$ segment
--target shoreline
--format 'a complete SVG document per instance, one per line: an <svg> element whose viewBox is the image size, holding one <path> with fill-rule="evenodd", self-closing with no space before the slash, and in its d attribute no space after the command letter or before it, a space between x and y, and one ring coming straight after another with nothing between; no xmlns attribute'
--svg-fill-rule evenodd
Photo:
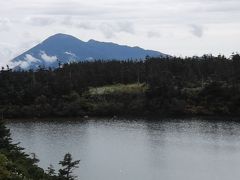
<svg viewBox="0 0 240 180"><path fill-rule="evenodd" d="M196 120L201 119L199 120L216 121L227 121L225 122L231 121L235 121L240 122L240 117L238 116L230 116L210 115L197 115L199 116L189 115L155 115L135 116L130 115L126 116L92 116L84 117L80 116L76 117L72 116L73 117L68 116L64 117L51 116L47 117L38 117L30 118L32 117L20 118L7 118L0 121L8 122L12 122L19 121L24 122L22 121L33 122L46 122L51 120L53 122L75 121L81 122L92 120L106 120L110 121L110 120L114 121L119 120L119 121L123 120L138 121L145 120L149 121L176 120Z"/></svg>

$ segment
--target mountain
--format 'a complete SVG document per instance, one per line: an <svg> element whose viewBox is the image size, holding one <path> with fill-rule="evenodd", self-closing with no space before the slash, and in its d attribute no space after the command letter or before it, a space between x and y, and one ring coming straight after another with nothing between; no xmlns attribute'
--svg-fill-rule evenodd
<svg viewBox="0 0 240 180"><path fill-rule="evenodd" d="M54 68L58 67L59 61L61 64L68 63L74 61L97 60L99 59L104 60L116 60L139 59L143 59L147 56L153 57L166 56L165 54L155 51L149 50L145 50L141 48L137 47L132 47L120 45L108 42L101 42L93 40L89 40L87 43L70 35L62 34L55 34L34 47L15 58L11 62L17 67L24 69L35 69L41 66Z"/></svg>

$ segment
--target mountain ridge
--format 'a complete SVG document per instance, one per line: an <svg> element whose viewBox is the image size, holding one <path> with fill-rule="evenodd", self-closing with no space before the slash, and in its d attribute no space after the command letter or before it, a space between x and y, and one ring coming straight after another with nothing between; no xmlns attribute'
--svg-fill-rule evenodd
<svg viewBox="0 0 240 180"><path fill-rule="evenodd" d="M143 59L147 56L155 57L166 56L167 55L157 51L150 50L146 50L137 46L132 47L125 45L121 45L111 42L103 42L92 39L86 42L79 39L71 35L59 33L49 37L43 41L32 48L21 54L12 60L10 61L17 67L24 69L35 69L40 66L56 68L60 61L62 64L75 61L96 60L100 59L103 60L120 60L137 59L135 60Z"/></svg>

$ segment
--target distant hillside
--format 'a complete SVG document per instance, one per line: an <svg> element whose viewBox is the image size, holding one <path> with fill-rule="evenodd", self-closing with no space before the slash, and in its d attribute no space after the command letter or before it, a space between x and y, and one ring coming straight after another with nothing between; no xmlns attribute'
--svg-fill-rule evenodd
<svg viewBox="0 0 240 180"><path fill-rule="evenodd" d="M145 50L139 47L133 47L125 46L107 42L101 42L93 40L89 40L88 42L81 41L81 40L69 35L63 34L56 34L46 39L46 40L27 51L12 60L12 63L16 66L23 69L35 69L40 66L57 68L59 63L66 63L74 61L97 60L99 59L104 60L116 60L139 59L143 59L147 56L154 57L166 56L165 54L155 51L149 50Z"/></svg>

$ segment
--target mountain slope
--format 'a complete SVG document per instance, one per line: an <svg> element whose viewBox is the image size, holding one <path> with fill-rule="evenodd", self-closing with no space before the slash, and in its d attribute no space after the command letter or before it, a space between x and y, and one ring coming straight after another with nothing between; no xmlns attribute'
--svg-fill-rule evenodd
<svg viewBox="0 0 240 180"><path fill-rule="evenodd" d="M105 60L110 60L114 59L116 60L139 59L144 59L147 55L153 57L166 56L166 55L156 51L149 50L145 50L141 48L137 47L132 47L120 45L112 43L102 42L91 40L87 42L82 41L72 36L64 34L57 34L50 37L41 43L20 55L12 60L12 63L21 68L26 69L32 68L33 69L40 67L38 66L52 67L54 68L58 66L58 62L67 63L73 61L79 61L100 59Z"/></svg>

